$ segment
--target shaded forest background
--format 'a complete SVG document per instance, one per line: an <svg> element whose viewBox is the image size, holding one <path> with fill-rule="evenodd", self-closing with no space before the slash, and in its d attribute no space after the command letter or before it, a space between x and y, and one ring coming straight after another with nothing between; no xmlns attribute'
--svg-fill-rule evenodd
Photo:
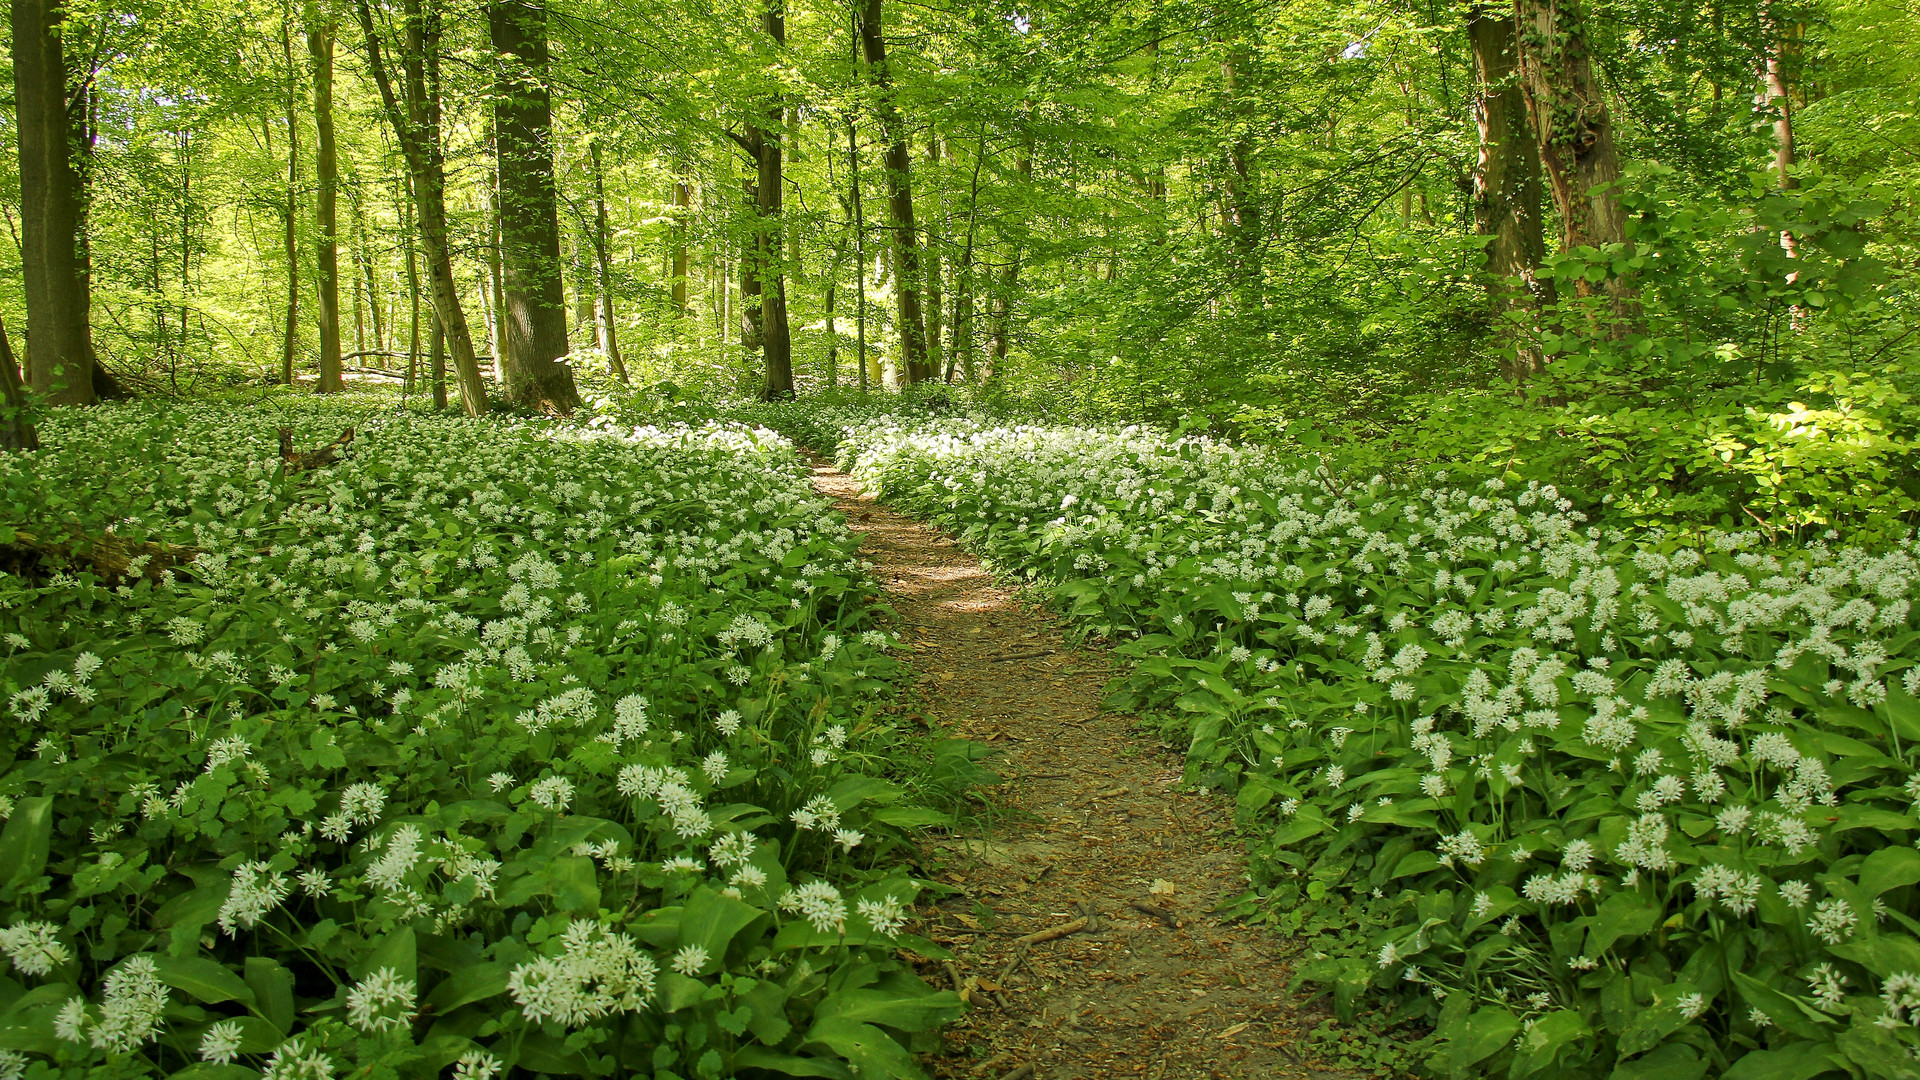
<svg viewBox="0 0 1920 1080"><path fill-rule="evenodd" d="M17 0L12 13L13 108L5 110L4 204L0 309L33 384L55 401L96 391L186 395L249 384L375 380L457 406L571 410L580 388L640 404L954 384L973 400L1294 443L1371 464L1415 460L1529 471L1603 491L1624 515L1798 529L1911 515L1917 187L1920 174L1920 17L1898 0L1431 3L724 3L173 0L144 4ZM21 165L65 123L82 314L32 296L34 229L59 225ZM102 374L71 378L87 349Z"/></svg>

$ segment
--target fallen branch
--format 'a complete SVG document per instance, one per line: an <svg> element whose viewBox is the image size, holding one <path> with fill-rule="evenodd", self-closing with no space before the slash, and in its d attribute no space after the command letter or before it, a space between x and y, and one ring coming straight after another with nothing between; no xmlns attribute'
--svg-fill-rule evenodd
<svg viewBox="0 0 1920 1080"><path fill-rule="evenodd" d="M285 471L289 474L326 466L337 460L342 452L350 446L355 436L355 430L350 426L333 442L309 451L297 451L293 449L291 428L282 426L277 429L279 441L280 456L285 464Z"/></svg>
<svg viewBox="0 0 1920 1080"><path fill-rule="evenodd" d="M1027 659L1033 659L1053 655L1055 650L1041 650L1034 652L1011 654L988 658L990 662L1006 662Z"/></svg>
<svg viewBox="0 0 1920 1080"><path fill-rule="evenodd" d="M1143 902L1135 901L1128 904L1132 908L1159 920L1163 922L1171 929L1179 929L1182 924L1180 919L1171 911Z"/></svg>
<svg viewBox="0 0 1920 1080"><path fill-rule="evenodd" d="M1015 939L1015 945L1028 946L1051 941L1077 933L1087 928L1089 921L1085 916L1057 926L1025 935Z"/></svg>

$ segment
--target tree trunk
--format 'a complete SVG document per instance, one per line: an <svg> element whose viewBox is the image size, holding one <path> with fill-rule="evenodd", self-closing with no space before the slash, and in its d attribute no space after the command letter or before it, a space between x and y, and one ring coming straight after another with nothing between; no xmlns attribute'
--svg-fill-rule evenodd
<svg viewBox="0 0 1920 1080"><path fill-rule="evenodd" d="M94 355L90 329L90 291L85 254L85 182L73 158L76 128L86 122L85 109L68 108L68 67L62 47L61 25L67 17L63 0L12 0L10 13L20 179L22 234L20 240L27 317L26 380L32 390L50 404L91 404L94 400Z"/></svg>
<svg viewBox="0 0 1920 1080"><path fill-rule="evenodd" d="M1563 251L1625 243L1625 218L1615 188L1622 172L1605 96L1595 76L1584 36L1584 15L1577 0L1516 0L1516 34L1519 72L1530 124L1563 226ZM1634 289L1624 277L1610 275L1597 287L1583 278L1575 283L1581 297L1603 291L1614 309L1610 333L1623 334L1632 316Z"/></svg>
<svg viewBox="0 0 1920 1080"><path fill-rule="evenodd" d="M434 411L443 411L447 408L448 402L446 375L446 334L443 326L436 320L432 326L430 336L430 362L429 373Z"/></svg>
<svg viewBox="0 0 1920 1080"><path fill-rule="evenodd" d="M316 133L315 276L319 354L318 393L335 393L344 389L341 356L338 280L337 196L338 168L332 100L334 39L334 24L322 17L318 4L307 3L307 39L312 68Z"/></svg>
<svg viewBox="0 0 1920 1080"><path fill-rule="evenodd" d="M1005 266L997 295L991 337L991 361L986 377L990 380L997 379L1003 372L1003 363L1008 354L1013 296L1018 284L1018 273L1022 255L1021 246L1016 241L1010 260ZM1017 169L1023 182L1031 180L1032 164L1030 148L1017 158Z"/></svg>
<svg viewBox="0 0 1920 1080"><path fill-rule="evenodd" d="M352 216L356 237L356 260L359 266L370 328L372 348L380 353L386 351L386 337L376 279L373 255L365 223L364 207L357 198L352 201ZM356 322L360 314L356 305Z"/></svg>
<svg viewBox="0 0 1920 1080"><path fill-rule="evenodd" d="M409 302L409 345L404 388L409 395L415 390L421 341L421 293L417 253L415 248L410 193L404 184L399 192L403 224L402 241L405 248L405 268Z"/></svg>
<svg viewBox="0 0 1920 1080"><path fill-rule="evenodd" d="M928 198L932 201L926 233L926 303L925 307L928 366L938 372L942 365L943 262L940 251L944 235L944 204L937 172L942 158L942 145L935 131L929 127L926 161L931 175L927 183ZM944 365L947 372L945 381L951 382L951 363Z"/></svg>
<svg viewBox="0 0 1920 1080"><path fill-rule="evenodd" d="M505 384L508 397L521 407L552 414L569 415L581 404L571 368L563 361L568 352L567 315L562 277L552 131L546 0L488 0L486 11L497 64L493 116L497 156L504 305Z"/></svg>
<svg viewBox="0 0 1920 1080"><path fill-rule="evenodd" d="M867 268L865 243L866 235L860 177L860 161L854 116L850 111L847 115L847 123L851 185L851 203L855 232L857 306L856 311L857 333L857 373L859 390L864 396L869 390L868 378L866 318L867 314L866 287Z"/></svg>
<svg viewBox="0 0 1920 1080"><path fill-rule="evenodd" d="M598 140L589 141L590 162L593 175L595 209L593 240L597 290L599 298L599 316L597 328L600 348L606 356L612 373L621 383L628 383L629 378L618 348L610 257L610 234L604 184L604 170ZM683 311L684 293L684 280L677 275L676 284Z"/></svg>
<svg viewBox="0 0 1920 1080"><path fill-rule="evenodd" d="M976 145L967 212L967 228L957 280L953 325L953 349L967 383L973 385L977 378L974 350L974 314L973 277L975 265L975 244L980 176L984 159L985 137L983 132Z"/></svg>
<svg viewBox="0 0 1920 1080"><path fill-rule="evenodd" d="M1516 77L1514 27L1510 14L1477 4L1468 11L1468 34L1474 62L1475 86L1474 108L1478 139L1478 158L1474 181L1475 231L1488 238L1486 269L1488 291L1497 323L1496 331L1510 352L1505 361L1512 378L1524 379L1540 369L1544 359L1514 317L1536 311L1553 299L1551 283L1536 274L1545 252L1540 216L1543 195L1537 151L1527 127L1525 103Z"/></svg>
<svg viewBox="0 0 1920 1080"><path fill-rule="evenodd" d="M688 218L691 214L692 200L691 186L683 180L675 179L673 194L676 211L672 228L672 248L671 285L674 308L679 318L686 319L688 312L688 280L690 273L687 244Z"/></svg>
<svg viewBox="0 0 1920 1080"><path fill-rule="evenodd" d="M287 277L281 372L281 384L292 386L294 378L294 367L298 340L299 282L299 260L297 243L299 122L297 115L298 93L298 71L294 62L291 43L291 12L284 12L282 27L282 49L286 70L284 94L286 132L288 141L285 198L283 209L283 238Z"/></svg>
<svg viewBox="0 0 1920 1080"><path fill-rule="evenodd" d="M764 363L763 399L770 400L791 399L795 394L785 286L783 200L784 106L777 94L766 108L767 127L759 130L749 129L751 142L757 144L757 174L755 184L754 258L744 260L760 294L760 326ZM766 0L761 15L761 28L777 51L785 48L784 0Z"/></svg>
<svg viewBox="0 0 1920 1080"><path fill-rule="evenodd" d="M1227 115L1231 118L1235 134L1227 149L1226 189L1227 199L1227 221L1237 274L1236 305L1244 314L1259 303L1261 235L1260 213L1253 190L1252 141L1251 130L1253 118L1245 104L1242 83L1250 59L1245 45L1236 43L1221 66Z"/></svg>
<svg viewBox="0 0 1920 1080"><path fill-rule="evenodd" d="M413 178L421 245L427 266L433 306L450 347L466 413L477 416L488 412L487 396L452 270L445 205L445 179L440 137L438 51L439 13L423 14L420 0L406 0L406 42L403 58L405 102L397 97L367 0L355 0L356 12L367 43L368 67L378 88L386 117Z"/></svg>
<svg viewBox="0 0 1920 1080"><path fill-rule="evenodd" d="M919 288L922 274L914 214L911 179L911 160L904 129L893 101L882 30L882 0L866 0L858 22L864 57L877 98L877 109L887 147L884 157L895 276L896 313L901 342L901 372L910 384L936 378L938 373L929 361Z"/></svg>
<svg viewBox="0 0 1920 1080"><path fill-rule="evenodd" d="M0 321L0 451L38 450L39 446L36 429L29 419L28 405L20 372L4 323Z"/></svg>

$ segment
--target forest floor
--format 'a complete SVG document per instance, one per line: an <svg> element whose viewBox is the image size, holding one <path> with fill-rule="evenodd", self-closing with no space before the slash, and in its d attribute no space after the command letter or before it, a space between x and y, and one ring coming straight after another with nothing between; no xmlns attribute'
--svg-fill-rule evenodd
<svg viewBox="0 0 1920 1080"><path fill-rule="evenodd" d="M1115 662L1104 650L1068 648L1058 619L1041 606L1023 603L951 539L873 501L845 474L816 462L813 483L846 514L895 612L892 628L910 648L915 680L903 710L935 732L984 742L999 752L989 763L1009 781L989 792L991 825L927 843L921 857L936 879L958 891L925 908L924 934L953 951L955 960L922 973L961 991L973 1008L947 1032L948 1052L931 1063L942 1080L1059 1080L1326 1077L1349 1075L1315 1067L1305 1036L1326 1014L1286 991L1297 946L1269 931L1224 920L1213 909L1245 892L1248 883L1229 801L1183 788L1181 753L1140 730L1134 718L1102 712L1101 699Z"/></svg>

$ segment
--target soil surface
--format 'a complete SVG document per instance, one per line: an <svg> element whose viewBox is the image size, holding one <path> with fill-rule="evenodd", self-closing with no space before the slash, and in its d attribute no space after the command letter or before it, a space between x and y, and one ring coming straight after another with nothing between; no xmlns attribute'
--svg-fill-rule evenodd
<svg viewBox="0 0 1920 1080"><path fill-rule="evenodd" d="M1226 801L1183 789L1181 754L1099 706L1114 663L1104 651L1067 648L1059 620L1040 606L1021 603L952 540L874 502L845 474L816 463L813 483L846 514L897 615L892 627L910 647L919 716L935 731L985 742L1000 752L989 764L1008 780L989 794L998 821L983 834L930 841L922 857L937 879L959 890L927 908L920 932L952 950L956 960L923 971L930 981L954 986L972 1007L948 1032L948 1052L930 1062L939 1078L1017 1080L1331 1077L1345 1075L1315 1068L1302 1039L1325 1015L1287 992L1294 947L1270 931L1226 922L1212 910L1246 891L1245 864Z"/></svg>

